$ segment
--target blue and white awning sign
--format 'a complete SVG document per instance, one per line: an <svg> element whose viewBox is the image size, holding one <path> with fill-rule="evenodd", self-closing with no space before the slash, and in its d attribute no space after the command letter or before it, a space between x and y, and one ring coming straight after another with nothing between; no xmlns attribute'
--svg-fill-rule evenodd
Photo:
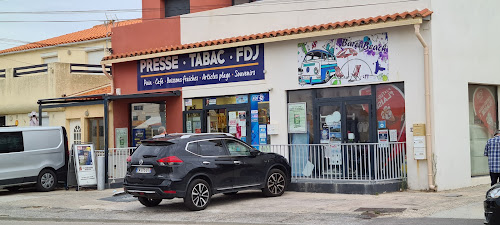
<svg viewBox="0 0 500 225"><path fill-rule="evenodd" d="M254 45L199 52L145 59L137 61L138 87L138 91L161 89L191 86L257 80L264 79L264 44Z"/></svg>

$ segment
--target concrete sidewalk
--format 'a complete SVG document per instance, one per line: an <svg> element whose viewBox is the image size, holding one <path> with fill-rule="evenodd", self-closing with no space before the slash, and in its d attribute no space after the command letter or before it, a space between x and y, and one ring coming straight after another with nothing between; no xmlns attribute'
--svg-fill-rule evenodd
<svg viewBox="0 0 500 225"><path fill-rule="evenodd" d="M119 189L108 189L103 191L91 190L74 191L74 189L49 192L22 191L18 193L0 191L0 217L21 218L54 218L83 219L88 218L108 220L122 220L138 221L136 220L160 221L165 213L179 221L193 222L200 221L224 221L231 223L254 221L258 223L259 219L258 215L272 215L264 221L277 224L288 223L310 223L312 218L330 218L334 215L353 218L366 217L370 218L381 217L414 218L430 217L439 218L456 218L483 219L482 203L489 185L479 185L450 191L433 192L411 191L386 193L375 195L333 194L320 193L286 192L283 196L275 198L263 198L260 191L248 191L239 193L235 196L215 195L211 203L206 210L191 213L183 206L182 199L164 200L158 207L150 208L143 207L136 199L128 195L113 196ZM287 213L295 215L292 219Z"/></svg>

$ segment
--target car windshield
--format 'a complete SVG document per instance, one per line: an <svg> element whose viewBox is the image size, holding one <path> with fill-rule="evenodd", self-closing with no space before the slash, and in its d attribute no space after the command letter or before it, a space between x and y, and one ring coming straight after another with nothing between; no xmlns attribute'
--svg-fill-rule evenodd
<svg viewBox="0 0 500 225"><path fill-rule="evenodd" d="M307 53L307 54L305 59L308 60L313 60L320 59L322 55L321 52L311 52Z"/></svg>

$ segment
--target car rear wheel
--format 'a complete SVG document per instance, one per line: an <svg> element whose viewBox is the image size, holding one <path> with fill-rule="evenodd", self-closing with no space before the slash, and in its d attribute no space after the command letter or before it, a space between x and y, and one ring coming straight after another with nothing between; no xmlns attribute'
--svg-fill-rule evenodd
<svg viewBox="0 0 500 225"><path fill-rule="evenodd" d="M41 171L37 179L37 182L36 187L38 191L42 191L45 192L54 190L57 183L57 178L55 174L52 170L48 169L45 169Z"/></svg>
<svg viewBox="0 0 500 225"><path fill-rule="evenodd" d="M285 192L287 186L286 177L285 173L282 171L278 169L272 169L269 173L268 177L267 177L265 186L263 190L264 195L269 197L273 197L280 196Z"/></svg>
<svg viewBox="0 0 500 225"><path fill-rule="evenodd" d="M196 179L191 182L188 187L188 190L185 197L184 198L184 205L191 210L196 211L205 209L208 205L211 199L211 189L209 185L205 180L201 179Z"/></svg>
<svg viewBox="0 0 500 225"><path fill-rule="evenodd" d="M138 197L139 202L143 205L147 207L153 207L159 205L161 203L162 199L152 199L144 197Z"/></svg>

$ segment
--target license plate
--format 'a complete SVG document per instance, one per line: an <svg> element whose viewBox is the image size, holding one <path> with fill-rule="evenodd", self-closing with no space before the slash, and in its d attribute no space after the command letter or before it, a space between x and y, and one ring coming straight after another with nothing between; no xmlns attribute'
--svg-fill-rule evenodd
<svg viewBox="0 0 500 225"><path fill-rule="evenodd" d="M139 167L137 169L136 167L136 172L139 173L151 173L151 168L147 168Z"/></svg>

